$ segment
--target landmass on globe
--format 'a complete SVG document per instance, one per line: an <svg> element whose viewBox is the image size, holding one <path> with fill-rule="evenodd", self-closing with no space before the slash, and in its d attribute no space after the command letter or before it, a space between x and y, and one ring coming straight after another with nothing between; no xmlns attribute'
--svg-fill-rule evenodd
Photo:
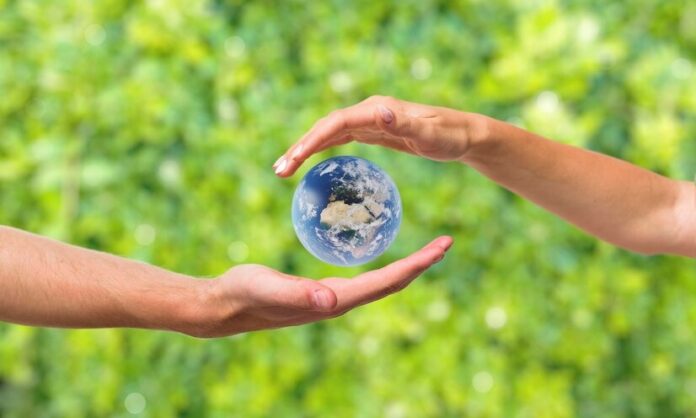
<svg viewBox="0 0 696 418"><path fill-rule="evenodd" d="M333 201L321 212L320 219L321 224L326 225L331 228L335 227L337 228L353 230L357 229L356 225L367 223L372 220L374 220L374 216L370 214L367 208L361 204L347 204L342 201Z"/></svg>

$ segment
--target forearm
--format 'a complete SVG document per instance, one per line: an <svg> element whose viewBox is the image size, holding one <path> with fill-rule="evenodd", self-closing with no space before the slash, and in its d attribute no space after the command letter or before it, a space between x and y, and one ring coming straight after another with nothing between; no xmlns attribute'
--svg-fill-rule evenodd
<svg viewBox="0 0 696 418"><path fill-rule="evenodd" d="M506 188L534 202L592 234L617 245L642 253L673 253L696 257L695 229L696 207L696 191L693 184L671 180L612 157L551 141L503 122L487 119L485 134L472 141L463 161Z"/></svg>
<svg viewBox="0 0 696 418"><path fill-rule="evenodd" d="M11 228L0 227L0 320L31 325L66 327L138 327L142 328L184 330L195 320L197 306L196 299L201 295L200 288L203 282L149 265L90 250L68 245Z"/></svg>

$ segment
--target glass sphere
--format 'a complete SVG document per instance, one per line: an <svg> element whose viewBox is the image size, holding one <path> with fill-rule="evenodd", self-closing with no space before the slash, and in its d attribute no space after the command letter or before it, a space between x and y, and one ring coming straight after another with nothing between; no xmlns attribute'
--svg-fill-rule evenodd
<svg viewBox="0 0 696 418"><path fill-rule="evenodd" d="M292 207L292 221L298 238L308 251L324 262L341 266L353 266L367 263L380 255L391 245L397 234L401 223L402 211L400 195L392 179L381 169L373 163L365 159L349 156L339 156L323 161L311 169L304 177L295 192Z"/></svg>

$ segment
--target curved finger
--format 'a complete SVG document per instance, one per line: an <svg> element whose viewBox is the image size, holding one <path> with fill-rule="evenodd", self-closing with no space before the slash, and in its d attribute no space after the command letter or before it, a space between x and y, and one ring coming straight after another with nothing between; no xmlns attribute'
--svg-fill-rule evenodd
<svg viewBox="0 0 696 418"><path fill-rule="evenodd" d="M450 236L443 236L434 240L420 250L405 258L379 269L362 274L350 280L343 281L332 287L336 293L338 300L337 309L345 310L377 300L404 288L431 266L443 259L444 255L454 242Z"/></svg>
<svg viewBox="0 0 696 418"><path fill-rule="evenodd" d="M357 105L348 108L333 112L325 118L319 121L309 132L278 160L275 166L275 173L281 177L288 177L295 173L304 161L321 149L326 149L327 145L331 146L346 143L350 138L349 134L351 130L374 125L371 109L364 105Z"/></svg>

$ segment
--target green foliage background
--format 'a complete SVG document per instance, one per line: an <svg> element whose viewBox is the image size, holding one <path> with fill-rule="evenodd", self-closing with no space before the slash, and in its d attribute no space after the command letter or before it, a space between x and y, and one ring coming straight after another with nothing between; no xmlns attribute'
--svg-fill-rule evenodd
<svg viewBox="0 0 696 418"><path fill-rule="evenodd" d="M468 1L199 1L62 1L0 0L0 222L198 276L216 276L238 262L254 262L308 277L355 274L362 270L329 267L312 258L295 238L290 221L290 203L295 184L312 164L337 153L365 156L386 169L400 186L405 212L403 228L394 246L367 270L407 254L440 233L452 234L457 242L446 259L402 293L326 323L207 341L169 333L134 330L69 331L0 325L0 417L180 416L185 417L683 417L696 415L696 270L693 260L632 255L595 240L507 192L462 165L436 163L356 144L315 156L293 180L277 180L269 165L320 116L376 93L489 114L560 140L619 156L675 178L691 179L696 171L696 4L687 0L579 1L472 0Z"/></svg>

